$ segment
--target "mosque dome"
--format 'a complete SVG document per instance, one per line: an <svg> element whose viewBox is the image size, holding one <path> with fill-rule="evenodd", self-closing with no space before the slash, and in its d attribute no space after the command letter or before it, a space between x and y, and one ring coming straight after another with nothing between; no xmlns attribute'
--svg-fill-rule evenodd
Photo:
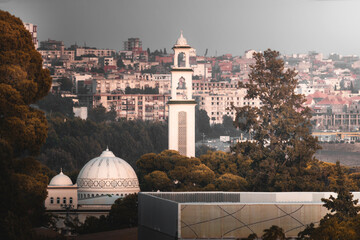
<svg viewBox="0 0 360 240"><path fill-rule="evenodd" d="M131 166L124 160L115 156L108 148L99 156L89 161L81 170L77 178L78 194L81 199L104 195L125 196L129 194L140 192L137 175Z"/></svg>
<svg viewBox="0 0 360 240"><path fill-rule="evenodd" d="M178 39L176 43L176 45L188 45L187 42L187 40L183 37L182 30L180 36Z"/></svg>
<svg viewBox="0 0 360 240"><path fill-rule="evenodd" d="M71 180L67 175L63 174L62 169L61 172L57 175L52 178L49 184L49 186L73 186L73 184Z"/></svg>

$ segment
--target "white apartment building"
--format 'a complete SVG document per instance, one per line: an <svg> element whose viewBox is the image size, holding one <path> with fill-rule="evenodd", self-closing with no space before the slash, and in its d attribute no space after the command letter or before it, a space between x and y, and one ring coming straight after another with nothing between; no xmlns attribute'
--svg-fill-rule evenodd
<svg viewBox="0 0 360 240"><path fill-rule="evenodd" d="M37 30L37 25L35 25L31 23L24 23L25 28L29 31L32 37L32 40L34 44L36 50L38 47Z"/></svg>
<svg viewBox="0 0 360 240"><path fill-rule="evenodd" d="M102 66L116 66L116 63L113 57L102 57L98 59L100 60L99 61Z"/></svg>
<svg viewBox="0 0 360 240"><path fill-rule="evenodd" d="M147 75L143 75L141 78L133 75L131 78L127 75L121 75L120 78L110 78L112 79L107 78L95 79L93 81L93 88L97 94L104 93L125 93L125 89L128 87L133 88L145 89L146 88L158 88L160 94L169 94L171 86L170 85L170 80L168 75L162 74L155 74L151 76ZM148 77L149 80L146 80L146 77Z"/></svg>
<svg viewBox="0 0 360 240"><path fill-rule="evenodd" d="M168 116L168 107L166 103L169 101L170 95L152 94L108 94L103 93L99 94L94 94L93 101L93 105L94 107L102 105L109 111L112 107L115 107L117 113L117 117L122 118L129 120L134 120L139 119L145 121L165 121Z"/></svg>
<svg viewBox="0 0 360 240"><path fill-rule="evenodd" d="M76 56L81 56L86 55L93 54L98 57L110 57L115 55L116 53L116 51L111 49L101 49L91 48L79 47L81 48L76 48Z"/></svg>
<svg viewBox="0 0 360 240"><path fill-rule="evenodd" d="M218 90L216 94L209 94L197 95L197 99L199 100L199 108L205 110L210 118L210 124L221 124L223 120L223 116L226 115L232 117L234 120L236 115L236 110L231 109L232 105L236 107L250 106L255 107L260 107L261 103L258 99L245 99L246 94L247 90L245 89L228 89L226 90Z"/></svg>
<svg viewBox="0 0 360 240"><path fill-rule="evenodd" d="M77 73L71 76L71 80L72 80L75 87L75 93L78 94L79 92L79 82L83 82L87 80L91 80L92 79L92 75L88 74L79 74Z"/></svg>

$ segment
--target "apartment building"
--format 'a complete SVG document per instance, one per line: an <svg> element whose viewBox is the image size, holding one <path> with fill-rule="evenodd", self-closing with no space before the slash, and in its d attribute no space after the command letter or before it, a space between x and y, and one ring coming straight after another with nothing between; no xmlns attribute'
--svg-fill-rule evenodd
<svg viewBox="0 0 360 240"><path fill-rule="evenodd" d="M122 118L129 120L135 120L137 119L145 121L166 121L168 117L168 107L166 103L171 99L169 94L164 95L160 94L114 94L100 93L98 94L94 94L93 99L93 105L94 107L102 105L109 110L114 106L117 113L117 117Z"/></svg>
<svg viewBox="0 0 360 240"><path fill-rule="evenodd" d="M108 57L115 56L116 52L115 50L111 49L100 49L85 47L76 47L75 49L75 53L76 57L82 56L85 55L94 55L98 57Z"/></svg>
<svg viewBox="0 0 360 240"><path fill-rule="evenodd" d="M210 124L221 124L223 120L223 116L226 115L231 117L235 120L236 112L231 106L240 107L247 106L256 107L260 107L261 103L258 99L244 99L247 93L247 89L228 89L219 91L215 94L209 94L195 95L197 100L199 104L199 108L205 110L210 118Z"/></svg>
<svg viewBox="0 0 360 240"><path fill-rule="evenodd" d="M39 48L38 47L37 30L37 25L35 25L31 23L24 23L25 28L30 32L34 46L35 46L35 49Z"/></svg>

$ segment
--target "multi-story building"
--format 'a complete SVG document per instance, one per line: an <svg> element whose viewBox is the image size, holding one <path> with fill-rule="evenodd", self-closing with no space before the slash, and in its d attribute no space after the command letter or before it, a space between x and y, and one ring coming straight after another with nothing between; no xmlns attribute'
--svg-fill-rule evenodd
<svg viewBox="0 0 360 240"><path fill-rule="evenodd" d="M170 79L169 74L156 74L134 75L127 75L123 74L118 76L115 78L100 78L94 79L93 84L93 88L97 94L102 93L125 93L125 89L128 87L134 89L157 88L160 94L168 94L170 91Z"/></svg>
<svg viewBox="0 0 360 240"><path fill-rule="evenodd" d="M43 50L58 50L60 51L64 49L64 42L62 41L60 41L48 39L48 40L40 42L40 49Z"/></svg>
<svg viewBox="0 0 360 240"><path fill-rule="evenodd" d="M129 120L135 120L137 119L147 121L163 121L167 120L168 116L168 107L166 103L171 99L169 94L165 95L159 94L118 94L102 93L98 93L93 95L93 106L95 107L101 105L109 110L114 107L117 113L117 117L123 118Z"/></svg>
<svg viewBox="0 0 360 240"><path fill-rule="evenodd" d="M131 51L135 50L142 49L142 41L138 38L128 38L128 40L126 41L124 41L124 50L127 51Z"/></svg>
<svg viewBox="0 0 360 240"><path fill-rule="evenodd" d="M75 53L76 57L78 57L86 55L94 55L98 57L108 57L115 56L116 52L115 50L111 49L99 49L87 47L76 47L75 49Z"/></svg>
<svg viewBox="0 0 360 240"><path fill-rule="evenodd" d="M31 23L24 23L25 28L29 31L32 37L32 40L36 50L38 47L37 30L37 25L35 25Z"/></svg>
<svg viewBox="0 0 360 240"><path fill-rule="evenodd" d="M197 95L196 98L199 104L199 108L205 110L210 118L210 124L221 124L223 120L223 116L226 115L234 119L236 115L236 111L231 107L244 107L242 106L261 107L261 102L257 99L244 99L247 93L246 89L231 89L227 90L223 90L219 91L215 94L209 94Z"/></svg>
<svg viewBox="0 0 360 240"><path fill-rule="evenodd" d="M148 60L148 55L147 51L143 51L142 46L142 41L138 38L128 38L128 40L126 41L124 41L124 51L120 51L120 54L124 60L125 59L134 61L147 62Z"/></svg>

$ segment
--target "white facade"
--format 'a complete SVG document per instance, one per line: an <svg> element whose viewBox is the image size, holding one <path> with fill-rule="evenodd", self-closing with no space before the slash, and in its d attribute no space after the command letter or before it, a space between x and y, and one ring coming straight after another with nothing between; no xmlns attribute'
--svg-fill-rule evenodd
<svg viewBox="0 0 360 240"><path fill-rule="evenodd" d="M65 175L61 172L52 178L47 189L48 195L45 201L45 206L47 210L63 210L67 206L71 206L72 209L77 209L78 204L77 191L77 184L74 185L69 177Z"/></svg>
<svg viewBox="0 0 360 240"><path fill-rule="evenodd" d="M86 120L88 116L88 108L86 107L73 107L74 116L77 117L82 118L80 119Z"/></svg>
<svg viewBox="0 0 360 240"><path fill-rule="evenodd" d="M192 96L192 77L193 71L190 65L190 56L193 49L188 45L186 40L181 33L180 37L177 41L173 48L174 52L174 65L171 71L171 100L168 102L169 106L169 149L179 151L180 154L190 157L195 157L195 107L196 103Z"/></svg>
<svg viewBox="0 0 360 240"><path fill-rule="evenodd" d="M91 211L99 209L108 211L115 200L140 191L138 180L135 172L131 166L124 160L115 156L112 152L106 149L100 156L89 161L81 170L78 176L76 184L73 184L70 178L61 172L52 178L48 186L48 196L45 201L45 208L49 211L56 210L60 210L64 211L68 208L73 209L83 209Z"/></svg>
<svg viewBox="0 0 360 240"><path fill-rule="evenodd" d="M25 28L30 32L34 46L35 46L35 49L39 48L38 47L37 30L37 25L35 25L31 23L24 23Z"/></svg>

